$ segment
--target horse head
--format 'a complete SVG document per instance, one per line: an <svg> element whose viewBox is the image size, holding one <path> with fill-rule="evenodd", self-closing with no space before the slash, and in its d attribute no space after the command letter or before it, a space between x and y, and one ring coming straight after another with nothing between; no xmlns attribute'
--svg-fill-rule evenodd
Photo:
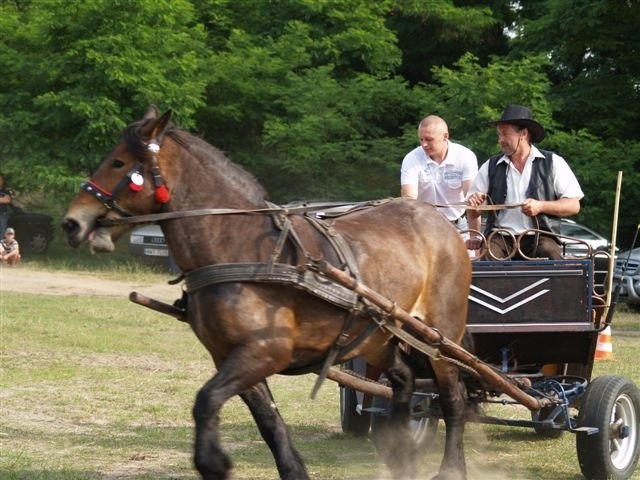
<svg viewBox="0 0 640 480"><path fill-rule="evenodd" d="M119 218L158 212L170 201L170 193L160 167L162 160L160 150L165 134L170 125L171 109L161 116L155 106L151 106L142 119L129 125L124 131L121 139L103 161L91 178L81 186L81 190L69 206L61 225L71 247L77 247L85 241L89 241L92 253L113 251L115 241L132 227L126 224L114 225L108 222Z"/></svg>

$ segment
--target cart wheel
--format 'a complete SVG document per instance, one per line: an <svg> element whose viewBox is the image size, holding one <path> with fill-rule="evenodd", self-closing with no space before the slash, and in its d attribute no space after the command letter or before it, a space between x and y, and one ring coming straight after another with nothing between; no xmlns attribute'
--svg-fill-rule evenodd
<svg viewBox="0 0 640 480"><path fill-rule="evenodd" d="M371 422L371 413L363 411L358 412L358 396L364 405L365 401L364 394L352 389L340 386L340 412L342 432L357 436L364 436L368 434ZM365 360L361 358L357 358L345 362L344 368L352 371L360 375L366 376L367 370L367 365Z"/></svg>
<svg viewBox="0 0 640 480"><path fill-rule="evenodd" d="M422 416L421 413L428 411L433 400L429 397L422 397L413 406L411 410L412 418L410 421L410 427L414 443L419 451L425 453L432 444L437 432L439 418L431 416ZM374 444L377 444L380 436L386 435L385 429L389 419L388 415L378 414L373 414L371 420L371 433ZM378 397L374 397L373 408L389 411L391 405L390 400Z"/></svg>
<svg viewBox="0 0 640 480"><path fill-rule="evenodd" d="M559 438L563 435L563 430L534 426L534 429L537 435L543 438L552 439ZM537 412L532 412L531 417L533 421L541 421L545 420L554 409L554 407L546 407ZM566 415L562 414L555 420L564 422L565 416Z"/></svg>
<svg viewBox="0 0 640 480"><path fill-rule="evenodd" d="M342 432L357 436L365 436L369 431L371 420L371 414L367 412L358 412L357 407L358 403L356 391L345 387L340 387L340 411Z"/></svg>
<svg viewBox="0 0 640 480"><path fill-rule="evenodd" d="M615 376L601 376L591 382L581 400L578 421L578 427L595 427L599 429L598 434L589 435L584 432L579 432L576 437L577 456L582 473L587 479L594 480L605 479L626 480L632 475L640 457L640 392L633 382L623 377Z"/></svg>

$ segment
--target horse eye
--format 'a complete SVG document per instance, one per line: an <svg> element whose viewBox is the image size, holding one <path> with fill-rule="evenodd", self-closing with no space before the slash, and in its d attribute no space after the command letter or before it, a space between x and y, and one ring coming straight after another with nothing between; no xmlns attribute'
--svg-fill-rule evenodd
<svg viewBox="0 0 640 480"><path fill-rule="evenodd" d="M124 166L125 165L123 161L116 159L114 161L113 159L112 166L114 168L120 168Z"/></svg>

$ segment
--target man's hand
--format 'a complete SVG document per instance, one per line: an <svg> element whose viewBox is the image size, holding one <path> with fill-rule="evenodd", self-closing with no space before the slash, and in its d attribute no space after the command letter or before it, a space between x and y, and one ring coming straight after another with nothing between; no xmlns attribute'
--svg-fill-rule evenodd
<svg viewBox="0 0 640 480"><path fill-rule="evenodd" d="M488 196L484 193L480 192L474 192L473 194L468 197L467 201L468 205L473 206L478 206L484 203L487 197Z"/></svg>
<svg viewBox="0 0 640 480"><path fill-rule="evenodd" d="M524 214L532 217L542 213L543 207L543 202L533 199L529 198L525 200L523 205L521 209Z"/></svg>
<svg viewBox="0 0 640 480"><path fill-rule="evenodd" d="M465 240L465 243L467 250L479 250L482 246L484 242L482 238L476 237L478 238L470 238Z"/></svg>

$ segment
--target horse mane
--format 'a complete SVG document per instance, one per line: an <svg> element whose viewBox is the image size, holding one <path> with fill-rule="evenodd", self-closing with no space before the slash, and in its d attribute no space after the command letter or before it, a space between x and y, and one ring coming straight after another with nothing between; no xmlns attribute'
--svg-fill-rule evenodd
<svg viewBox="0 0 640 480"><path fill-rule="evenodd" d="M169 123L164 133L197 158L211 167L212 171L222 176L239 191L249 196L250 199L256 202L260 202L268 199L268 195L265 189L252 174L239 165L231 161L222 150L210 144L200 137L194 135L174 125ZM149 154L146 143L140 136L141 127L148 121L143 119L129 125L123 132L123 138L131 152L138 157L147 158Z"/></svg>

